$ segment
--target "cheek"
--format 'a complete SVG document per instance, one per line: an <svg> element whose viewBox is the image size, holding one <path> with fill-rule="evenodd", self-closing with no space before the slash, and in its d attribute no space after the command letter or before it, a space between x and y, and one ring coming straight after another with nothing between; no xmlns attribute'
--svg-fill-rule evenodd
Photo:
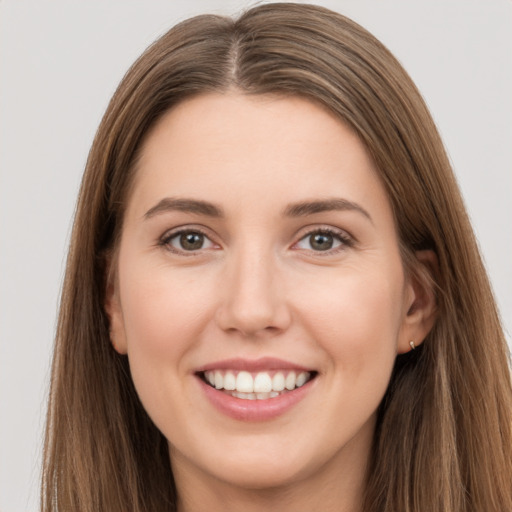
<svg viewBox="0 0 512 512"><path fill-rule="evenodd" d="M365 268L365 271L349 272L329 280L329 286L316 286L309 294L309 300L302 305L302 316L315 339L330 356L333 363L340 370L358 374L371 368L378 372L382 367L388 373L396 355L398 335L401 322L403 286L403 274L396 271L386 273Z"/></svg>
<svg viewBox="0 0 512 512"><path fill-rule="evenodd" d="M150 266L137 269L130 265L126 265L124 278L120 274L122 307L129 350L133 350L140 345L147 352L157 356L161 353L171 350L178 352L189 344L189 335L200 326L200 322L205 310L208 306L206 299L207 293L204 286L198 286L198 280L194 276L178 275L158 266Z"/></svg>
<svg viewBox="0 0 512 512"><path fill-rule="evenodd" d="M174 437L181 428L180 417L174 412L184 409L184 397L188 396L187 384L188 380L184 378L190 368L190 356L200 341L207 304L203 290L198 290L197 286L163 270L153 268L145 271L132 269L130 274L120 275L120 283L125 285L121 290L122 306L129 364L132 378L142 404L158 428L169 437Z"/></svg>
<svg viewBox="0 0 512 512"><path fill-rule="evenodd" d="M123 268L120 264L121 299L128 356L133 380L141 398L146 407L151 408L151 404L160 399L169 400L163 394L165 389L181 386L181 378L186 372L187 356L199 341L201 331L207 305L204 290L198 290L197 283L192 283L185 279L180 279L161 268L143 268L136 269L127 265Z"/></svg>
<svg viewBox="0 0 512 512"><path fill-rule="evenodd" d="M181 317L181 312L176 310L180 305L177 292L173 292L172 288L166 287L163 283L155 284L150 281L132 279L124 291L122 304L128 347L129 352L142 351L157 356L161 352L167 350L171 347L178 348L177 341L183 338L177 332L180 328L172 319Z"/></svg>

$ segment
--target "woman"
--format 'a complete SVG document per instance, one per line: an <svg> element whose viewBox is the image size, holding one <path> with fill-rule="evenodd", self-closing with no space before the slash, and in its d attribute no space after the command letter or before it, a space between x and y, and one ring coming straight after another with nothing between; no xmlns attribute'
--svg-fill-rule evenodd
<svg viewBox="0 0 512 512"><path fill-rule="evenodd" d="M276 4L254 7L235 21L215 16L196 17L175 27L149 48L128 72L111 102L98 131L82 183L65 280L55 354L46 442L43 493L43 510L229 510L500 511L512 509L511 392L507 350L492 295L449 163L430 115L409 77L386 49L360 26L326 9L306 5Z"/></svg>

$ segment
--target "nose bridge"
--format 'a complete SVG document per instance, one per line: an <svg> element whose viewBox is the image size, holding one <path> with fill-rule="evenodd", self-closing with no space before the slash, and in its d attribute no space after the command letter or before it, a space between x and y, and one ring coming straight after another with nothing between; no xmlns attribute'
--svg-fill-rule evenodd
<svg viewBox="0 0 512 512"><path fill-rule="evenodd" d="M275 255L271 248L252 240L247 240L232 251L226 262L223 300L219 313L221 327L226 330L235 330L247 335L284 329L289 319L282 291L282 286L279 282L279 274Z"/></svg>

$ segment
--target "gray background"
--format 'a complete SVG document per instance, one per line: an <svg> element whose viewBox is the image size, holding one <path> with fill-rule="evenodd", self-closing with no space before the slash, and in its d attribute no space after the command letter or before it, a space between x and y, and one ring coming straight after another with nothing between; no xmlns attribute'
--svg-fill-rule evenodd
<svg viewBox="0 0 512 512"><path fill-rule="evenodd" d="M0 0L0 379L0 512L37 511L41 440L48 381L50 356L60 287L75 198L88 149L107 102L127 68L146 46L173 24L192 15L207 12L235 14L250 2L210 0L167 1L99 0ZM380 38L404 64L426 98L447 147L465 197L491 278L508 333L512 327L512 229L512 148L512 0L335 0L317 2L352 17Z"/></svg>

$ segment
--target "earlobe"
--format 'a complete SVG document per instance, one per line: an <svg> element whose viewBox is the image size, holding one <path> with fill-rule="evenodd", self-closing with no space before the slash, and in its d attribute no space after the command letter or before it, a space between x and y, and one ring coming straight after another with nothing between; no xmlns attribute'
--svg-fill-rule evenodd
<svg viewBox="0 0 512 512"><path fill-rule="evenodd" d="M126 340L121 306L117 289L111 278L107 284L105 298L105 311L109 320L109 332L110 340L114 348L118 353L123 355L127 354Z"/></svg>
<svg viewBox="0 0 512 512"><path fill-rule="evenodd" d="M437 306L435 290L435 277L437 273L438 265L437 257L434 251L428 250L424 250L415 252L416 263L409 276L408 291L407 289L408 300L405 306L405 312L398 341L398 353L403 353L411 351L422 343L433 327L435 323L437 311Z"/></svg>

